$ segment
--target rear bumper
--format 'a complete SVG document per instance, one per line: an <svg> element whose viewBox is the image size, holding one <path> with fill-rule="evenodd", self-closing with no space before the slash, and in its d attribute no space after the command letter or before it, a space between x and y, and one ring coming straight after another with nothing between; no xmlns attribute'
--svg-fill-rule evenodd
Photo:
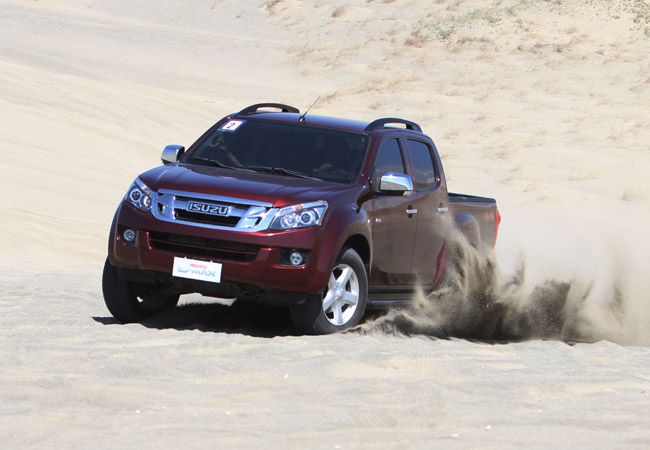
<svg viewBox="0 0 650 450"><path fill-rule="evenodd" d="M284 291L300 293L320 293L326 288L336 242L328 242L328 235L322 226L283 232L272 232L244 233L226 230L217 230L159 221L150 214L141 212L122 202L115 215L110 233L108 255L112 265L126 269L133 269L171 277L175 256L222 263L221 282L225 285L243 286L263 291ZM281 254L296 249L309 255L308 263L294 267L281 264ZM119 234L127 227L136 231L136 237L133 243L126 243ZM215 287L207 284L196 283L196 292L200 292L203 284L207 292Z"/></svg>

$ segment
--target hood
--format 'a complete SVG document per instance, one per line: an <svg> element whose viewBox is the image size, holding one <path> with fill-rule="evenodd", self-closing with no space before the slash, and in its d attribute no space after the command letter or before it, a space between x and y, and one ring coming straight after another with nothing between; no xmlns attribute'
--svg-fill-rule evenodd
<svg viewBox="0 0 650 450"><path fill-rule="evenodd" d="M336 193L354 190L355 186L293 177L205 166L178 164L171 164L155 168L140 175L140 179L155 192L164 189L211 194L267 202L279 207L291 204L324 199Z"/></svg>

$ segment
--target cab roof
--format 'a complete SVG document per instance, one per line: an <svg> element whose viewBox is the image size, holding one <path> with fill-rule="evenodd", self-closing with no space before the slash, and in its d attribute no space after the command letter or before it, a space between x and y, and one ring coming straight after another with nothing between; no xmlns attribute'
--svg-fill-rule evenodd
<svg viewBox="0 0 650 450"><path fill-rule="evenodd" d="M403 119L390 117L378 119L372 122L368 122L335 117L314 115L305 113L301 114L297 108L279 103L259 103L245 108L238 112L231 115L231 118L255 117L255 119L268 120L292 123L303 123L312 126L335 129L352 132L361 133L366 133L375 130L388 128L393 129L404 129L417 132L422 133L421 127L416 123ZM269 109L275 109L280 111L269 111ZM398 127L387 125L401 125Z"/></svg>

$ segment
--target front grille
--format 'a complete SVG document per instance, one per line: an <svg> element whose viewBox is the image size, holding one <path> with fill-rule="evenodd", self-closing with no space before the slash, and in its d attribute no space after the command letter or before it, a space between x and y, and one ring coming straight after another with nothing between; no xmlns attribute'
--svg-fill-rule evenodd
<svg viewBox="0 0 650 450"><path fill-rule="evenodd" d="M151 246L156 249L189 256L206 257L211 259L223 261L251 262L256 258L261 246L236 242L211 239L200 237L157 232L149 232Z"/></svg>
<svg viewBox="0 0 650 450"><path fill-rule="evenodd" d="M168 222L179 223L205 228L215 229L232 230L248 233L257 232L267 229L272 221L277 210L271 203L248 199L243 199L211 194L188 192L162 189L157 192L152 192L152 213L156 219Z"/></svg>

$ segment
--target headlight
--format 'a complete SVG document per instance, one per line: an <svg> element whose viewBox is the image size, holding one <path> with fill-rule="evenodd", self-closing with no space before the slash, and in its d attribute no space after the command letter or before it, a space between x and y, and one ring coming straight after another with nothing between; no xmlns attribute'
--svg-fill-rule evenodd
<svg viewBox="0 0 650 450"><path fill-rule="evenodd" d="M144 212L150 212L152 203L151 196L151 189L138 178L136 179L127 192L125 197L125 201L136 207L138 209Z"/></svg>
<svg viewBox="0 0 650 450"><path fill-rule="evenodd" d="M285 230L303 228L321 225L324 214L328 207L328 203L325 201L314 202L295 205L282 208L277 212L269 228L276 230Z"/></svg>

